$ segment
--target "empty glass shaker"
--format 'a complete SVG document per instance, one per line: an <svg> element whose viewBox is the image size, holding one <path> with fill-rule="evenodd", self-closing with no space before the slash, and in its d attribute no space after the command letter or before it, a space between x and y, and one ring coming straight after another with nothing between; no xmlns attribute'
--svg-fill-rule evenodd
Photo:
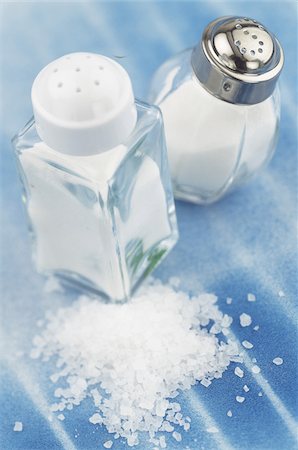
<svg viewBox="0 0 298 450"><path fill-rule="evenodd" d="M158 69L153 79L150 95L150 101L160 106L163 114L174 193L176 197L198 203L210 203L219 199L233 187L247 180L271 158L276 145L280 114L280 102L277 81L284 62L283 51L275 36L256 20L243 17L223 17L213 21L205 28L201 40L194 49L188 49L168 60Z"/></svg>
<svg viewBox="0 0 298 450"><path fill-rule="evenodd" d="M178 235L165 144L162 118L159 109L134 99L130 78L125 70L116 62L103 56L89 53L73 53L52 62L40 72L33 83L32 94L34 117L14 139L15 152L24 190L24 200L28 214L34 245L34 259L39 272L57 276L61 279L114 300L122 301L128 298L133 291L167 254L176 242Z"/></svg>

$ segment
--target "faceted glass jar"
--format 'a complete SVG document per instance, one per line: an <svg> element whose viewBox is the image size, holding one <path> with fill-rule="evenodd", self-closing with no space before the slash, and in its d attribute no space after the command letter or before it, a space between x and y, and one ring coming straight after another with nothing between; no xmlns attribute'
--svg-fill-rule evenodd
<svg viewBox="0 0 298 450"><path fill-rule="evenodd" d="M54 275L61 279L113 300L122 301L127 299L141 282L165 257L177 241L178 235L164 136L162 117L158 108L149 106L140 102L136 102L138 117L137 125L127 141L111 150L94 156L71 156L56 152L39 139L33 119L13 140L24 192L23 199L27 210L34 247L34 260L38 271L47 275Z"/></svg>
<svg viewBox="0 0 298 450"><path fill-rule="evenodd" d="M154 76L149 97L151 102L159 105L163 115L174 194L178 198L201 204L214 202L225 195L228 191L249 179L271 159L277 142L280 114L280 101L278 87L273 94L263 102L253 105L242 105L232 104L219 99L212 95L200 84L191 67L191 59L192 49L188 49L164 63L158 70Z"/></svg>

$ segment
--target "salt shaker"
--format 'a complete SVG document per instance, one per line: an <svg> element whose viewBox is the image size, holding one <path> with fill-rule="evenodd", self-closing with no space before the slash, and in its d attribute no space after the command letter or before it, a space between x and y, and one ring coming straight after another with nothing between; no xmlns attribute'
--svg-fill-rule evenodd
<svg viewBox="0 0 298 450"><path fill-rule="evenodd" d="M276 145L280 115L280 101L277 81L283 66L284 58L281 46L273 34L256 20L244 17L221 17L210 23L204 30L201 41L192 49L188 49L168 60L158 69L153 79L150 94L150 101L159 105L163 113L170 165L175 197L201 204L214 202L223 196L232 188L247 180L270 160Z"/></svg>
<svg viewBox="0 0 298 450"><path fill-rule="evenodd" d="M177 241L178 234L165 145L162 117L159 109L134 99L130 78L124 68L115 61L104 56L90 53L74 53L62 57L50 63L37 75L32 88L32 100L34 117L13 140L19 170L23 184L24 198L34 244L34 259L39 272L59 277L63 281L116 301L125 301L140 283L168 253Z"/></svg>

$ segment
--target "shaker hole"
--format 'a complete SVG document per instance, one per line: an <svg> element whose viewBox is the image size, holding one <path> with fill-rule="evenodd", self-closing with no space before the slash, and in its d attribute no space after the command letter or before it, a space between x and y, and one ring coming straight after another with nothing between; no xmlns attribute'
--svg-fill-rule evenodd
<svg viewBox="0 0 298 450"><path fill-rule="evenodd" d="M75 71L78 72L80 72L81 68L80 70L80 67L76 67Z"/></svg>
<svg viewBox="0 0 298 450"><path fill-rule="evenodd" d="M100 65L99 68L99 70L104 70L104 67Z"/></svg>
<svg viewBox="0 0 298 450"><path fill-rule="evenodd" d="M57 85L58 88L61 88L63 85L62 81L61 83L60 81Z"/></svg>
<svg viewBox="0 0 298 450"><path fill-rule="evenodd" d="M77 87L76 90L77 93L80 93L81 92L81 88L79 87Z"/></svg>
<svg viewBox="0 0 298 450"><path fill-rule="evenodd" d="M253 57L255 55L255 51L253 50L251 50L250 53Z"/></svg>
<svg viewBox="0 0 298 450"><path fill-rule="evenodd" d="M242 25L239 23L237 23L236 26L237 29L242 29Z"/></svg>
<svg viewBox="0 0 298 450"><path fill-rule="evenodd" d="M100 85L100 82L97 80L95 80L94 83L97 87L98 86Z"/></svg>
<svg viewBox="0 0 298 450"><path fill-rule="evenodd" d="M263 41L259 41L259 45L263 46L264 44L264 42Z"/></svg>
<svg viewBox="0 0 298 450"><path fill-rule="evenodd" d="M263 49L261 48L259 48L258 51L259 53L263 53Z"/></svg>
<svg viewBox="0 0 298 450"><path fill-rule="evenodd" d="M55 74L58 70L58 68L55 68L53 71Z"/></svg>
<svg viewBox="0 0 298 450"><path fill-rule="evenodd" d="M253 39L257 39L257 35L253 34L252 37Z"/></svg>
<svg viewBox="0 0 298 450"><path fill-rule="evenodd" d="M223 89L227 92L229 92L231 89L231 84L227 82L225 84L224 82Z"/></svg>
<svg viewBox="0 0 298 450"><path fill-rule="evenodd" d="M240 46L241 45L241 41L240 40L236 40L234 43L236 44L234 45Z"/></svg>
<svg viewBox="0 0 298 450"><path fill-rule="evenodd" d="M242 47L240 51L242 54L245 54L247 50L245 47Z"/></svg>
<svg viewBox="0 0 298 450"><path fill-rule="evenodd" d="M247 35L249 34L249 31L248 30L244 30L244 34Z"/></svg>

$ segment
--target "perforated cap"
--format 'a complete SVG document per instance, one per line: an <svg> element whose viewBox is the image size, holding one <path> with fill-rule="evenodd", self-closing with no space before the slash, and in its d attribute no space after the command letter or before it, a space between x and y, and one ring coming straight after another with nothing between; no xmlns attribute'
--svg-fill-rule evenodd
<svg viewBox="0 0 298 450"><path fill-rule="evenodd" d="M135 127L137 116L130 78L124 68L113 60L104 56L90 53L74 53L62 57L50 63L37 76L32 87L32 101L38 134L45 143L55 150L63 153L77 155L89 155L99 153L110 149L124 142Z"/></svg>
<svg viewBox="0 0 298 450"><path fill-rule="evenodd" d="M282 69L284 61L283 52L280 44L273 34L261 24L255 20L250 18L229 16L217 19L210 23L205 29L202 36L202 40L194 49L192 56L192 66L196 75L205 88L215 96L231 103L248 104L260 103L271 95L275 87L279 75Z"/></svg>

